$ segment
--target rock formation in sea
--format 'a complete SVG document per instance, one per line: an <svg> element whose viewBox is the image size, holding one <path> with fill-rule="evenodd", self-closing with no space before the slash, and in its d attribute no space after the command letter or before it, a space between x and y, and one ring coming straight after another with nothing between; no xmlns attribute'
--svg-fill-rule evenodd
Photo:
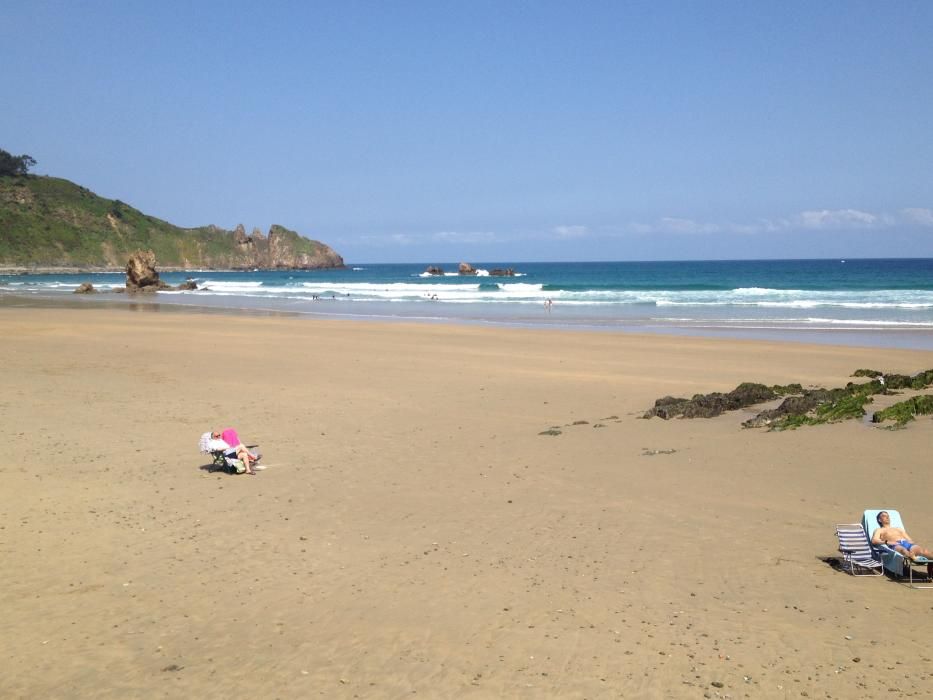
<svg viewBox="0 0 933 700"><path fill-rule="evenodd" d="M134 252L128 260L126 268L126 291L131 293L138 292L154 292L172 287L161 280L155 267L156 259L152 250Z"/></svg>

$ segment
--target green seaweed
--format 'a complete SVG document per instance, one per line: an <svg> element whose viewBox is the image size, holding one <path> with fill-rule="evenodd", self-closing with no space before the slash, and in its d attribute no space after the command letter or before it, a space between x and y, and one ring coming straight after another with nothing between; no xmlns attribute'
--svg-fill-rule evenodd
<svg viewBox="0 0 933 700"><path fill-rule="evenodd" d="M805 425L814 425L820 422L806 414L789 414L774 421L769 427L769 431L773 431L792 430Z"/></svg>
<svg viewBox="0 0 933 700"><path fill-rule="evenodd" d="M897 403L885 409L874 413L872 419L872 423L880 423L887 420L894 420L897 426L902 426L915 419L916 416L933 414L933 395L920 395Z"/></svg>
<svg viewBox="0 0 933 700"><path fill-rule="evenodd" d="M880 371L869 369L858 369L850 376L857 377L863 377L876 378L880 377L884 374Z"/></svg>
<svg viewBox="0 0 933 700"><path fill-rule="evenodd" d="M874 381L862 384L849 383L845 389L836 389L827 393L827 400L817 405L813 411L802 414L791 413L774 421L768 428L776 431L794 429L806 425L816 425L863 418L866 412L864 408L865 404L872 402L872 394L883 393L883 388L880 382Z"/></svg>
<svg viewBox="0 0 933 700"><path fill-rule="evenodd" d="M933 368L920 373L914 376L911 381L911 388L917 390L921 390L926 388L933 384Z"/></svg>
<svg viewBox="0 0 933 700"><path fill-rule="evenodd" d="M803 393L803 388L798 382L786 385L774 385L769 388L779 396L798 395Z"/></svg>
<svg viewBox="0 0 933 700"><path fill-rule="evenodd" d="M864 392L854 392L835 401L818 406L816 410L816 418L821 422L834 422L863 417L866 413L864 405L873 401L870 395Z"/></svg>

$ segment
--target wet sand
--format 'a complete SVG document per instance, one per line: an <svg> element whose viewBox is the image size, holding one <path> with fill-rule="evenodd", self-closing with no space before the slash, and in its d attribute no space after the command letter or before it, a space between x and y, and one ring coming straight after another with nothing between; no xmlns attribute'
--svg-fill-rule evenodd
<svg viewBox="0 0 933 700"><path fill-rule="evenodd" d="M658 396L730 390L743 381L841 386L858 367L910 374L933 367L933 353L685 337L174 313L133 313L126 309L3 308L0 315L5 350L0 418L5 442L0 542L7 582L0 592L1 697L227 697L448 698L757 697L874 697L891 691L923 698L929 693L932 591L913 591L887 579L854 579L824 561L837 554L833 524L857 521L865 507L899 508L914 539L933 544L929 447L933 442L933 421L924 417L901 431L883 431L858 421L778 433L741 429L751 410L702 421L639 419ZM231 425L262 449L268 469L254 477L207 473L196 443L202 431Z"/></svg>

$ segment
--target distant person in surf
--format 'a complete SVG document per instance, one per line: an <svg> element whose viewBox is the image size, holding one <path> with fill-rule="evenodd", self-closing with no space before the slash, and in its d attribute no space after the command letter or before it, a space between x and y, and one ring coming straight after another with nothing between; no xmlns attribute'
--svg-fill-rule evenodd
<svg viewBox="0 0 933 700"><path fill-rule="evenodd" d="M550 299L552 298L547 298L544 303L544 306L547 313L550 313L552 309L553 303L554 302Z"/></svg>

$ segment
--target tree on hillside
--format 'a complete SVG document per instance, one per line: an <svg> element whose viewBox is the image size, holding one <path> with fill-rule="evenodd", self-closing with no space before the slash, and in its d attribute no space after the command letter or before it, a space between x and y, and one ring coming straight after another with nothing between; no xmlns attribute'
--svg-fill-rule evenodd
<svg viewBox="0 0 933 700"><path fill-rule="evenodd" d="M0 176L22 176L28 174L28 170L32 167L36 165L36 161L31 156L27 155L14 156L5 150L0 149Z"/></svg>

